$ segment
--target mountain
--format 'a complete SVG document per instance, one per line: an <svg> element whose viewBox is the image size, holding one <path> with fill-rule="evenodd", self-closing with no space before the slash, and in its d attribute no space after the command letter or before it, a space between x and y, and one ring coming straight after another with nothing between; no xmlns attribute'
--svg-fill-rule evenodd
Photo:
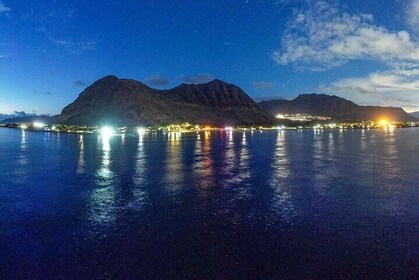
<svg viewBox="0 0 419 280"><path fill-rule="evenodd" d="M85 89L74 102L65 107L56 121L60 123L86 125L99 125L108 124L126 126L169 124L189 122L195 124L232 125L245 124L247 125L273 123L274 119L260 108L243 90L236 86L219 80L215 80L206 84L183 84L175 88L167 90L159 90L151 88L140 82L128 79L120 79L114 76L106 76Z"/></svg>
<svg viewBox="0 0 419 280"><path fill-rule="evenodd" d="M54 117L50 116L42 115L38 116L34 116L18 117L14 117L2 120L3 121L0 121L1 124L9 124L26 123L41 122L46 124L50 124L54 123Z"/></svg>
<svg viewBox="0 0 419 280"><path fill-rule="evenodd" d="M312 115L330 117L335 120L341 121L345 120L350 121L378 120L384 118L390 119L394 121L413 121L418 120L400 108L392 107L366 106L361 106L356 104L351 101L335 96L331 96L323 94L303 94L292 100L285 100L263 101L259 103L260 107L272 115L283 114L289 114L304 113Z"/></svg>
<svg viewBox="0 0 419 280"><path fill-rule="evenodd" d="M416 118L419 118L419 111L415 112L410 113L410 115Z"/></svg>
<svg viewBox="0 0 419 280"><path fill-rule="evenodd" d="M0 121L2 121L6 119L22 117L29 117L36 116L36 114L27 114L26 112L22 111L15 111L14 113L10 114L4 114L0 113Z"/></svg>

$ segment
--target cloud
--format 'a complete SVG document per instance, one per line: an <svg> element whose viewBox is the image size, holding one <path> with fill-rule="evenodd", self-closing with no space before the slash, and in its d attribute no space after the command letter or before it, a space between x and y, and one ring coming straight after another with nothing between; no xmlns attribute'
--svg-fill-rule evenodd
<svg viewBox="0 0 419 280"><path fill-rule="evenodd" d="M0 3L0 14L2 13L11 11L11 9L9 7L5 6L5 5L1 0Z"/></svg>
<svg viewBox="0 0 419 280"><path fill-rule="evenodd" d="M27 113L24 111L15 111L11 114L6 114L0 113L0 121L1 121L5 119L19 117L24 117L37 116L36 112L35 111L32 113Z"/></svg>
<svg viewBox="0 0 419 280"><path fill-rule="evenodd" d="M82 80L76 80L75 82L74 80L74 85L76 86L83 87L88 85L88 83Z"/></svg>
<svg viewBox="0 0 419 280"><path fill-rule="evenodd" d="M96 49L96 42L92 41L73 41L55 38L52 34L45 32L45 34L48 40L54 45L63 47L69 50L71 53L76 54L80 54L86 51L91 51Z"/></svg>
<svg viewBox="0 0 419 280"><path fill-rule="evenodd" d="M413 40L407 31L393 32L384 27L375 25L373 15L369 14L351 14L340 11L340 7L336 4L332 4L322 1L317 1L313 3L308 3L305 9L294 11L293 17L289 22L283 36L281 49L273 53L274 60L281 65L291 65L297 69L318 71L325 70L342 65L352 60L358 60L401 61L419 61L419 43Z"/></svg>
<svg viewBox="0 0 419 280"><path fill-rule="evenodd" d="M152 86L165 86L169 84L170 82L170 81L167 77L160 75L154 75L149 77L148 77L144 80L147 85Z"/></svg>
<svg viewBox="0 0 419 280"><path fill-rule="evenodd" d="M398 74L394 71L387 71L385 72L377 72L369 74L367 77L358 77L341 79L328 85L321 85L319 88L320 91L331 94L336 94L340 96L351 100L355 100L363 105L375 105L401 107L409 111L419 110L419 81L418 77L405 76Z"/></svg>
<svg viewBox="0 0 419 280"><path fill-rule="evenodd" d="M31 14L25 15L24 19L28 20L34 26L34 30L44 35L47 40L53 45L65 48L74 54L80 54L86 51L91 51L96 50L97 41L90 40L86 39L82 40L71 40L67 38L68 30L74 30L75 10L66 4L61 3L53 3L48 9L40 11L31 10Z"/></svg>
<svg viewBox="0 0 419 280"><path fill-rule="evenodd" d="M19 117L25 117L29 115L24 111L14 111L14 116Z"/></svg>
<svg viewBox="0 0 419 280"><path fill-rule="evenodd" d="M419 109L419 42L406 31L392 31L375 23L373 15L369 14L351 14L343 11L338 4L321 1L305 1L302 9L294 11L292 18L288 23L282 39L282 47L272 55L279 65L289 65L298 70L322 71L343 65L350 61L359 60L372 60L382 62L388 68L380 72L374 72L364 77L351 77L337 80L328 84L319 86L319 90L323 92L337 95L358 102L363 105L374 105L402 107L410 111ZM419 0L410 0L408 23L413 27L419 27Z"/></svg>
<svg viewBox="0 0 419 280"><path fill-rule="evenodd" d="M252 85L254 89L270 89L274 88L274 83L270 82L260 81L256 82L255 81Z"/></svg>
<svg viewBox="0 0 419 280"><path fill-rule="evenodd" d="M200 73L202 74L199 74L192 76L183 75L179 77L179 81L180 80L185 83L190 84L200 84L207 83L215 79L215 78L213 75L204 73Z"/></svg>
<svg viewBox="0 0 419 280"><path fill-rule="evenodd" d="M410 1L409 5L406 6L407 21L410 26L414 31L419 32L419 0L408 0Z"/></svg>

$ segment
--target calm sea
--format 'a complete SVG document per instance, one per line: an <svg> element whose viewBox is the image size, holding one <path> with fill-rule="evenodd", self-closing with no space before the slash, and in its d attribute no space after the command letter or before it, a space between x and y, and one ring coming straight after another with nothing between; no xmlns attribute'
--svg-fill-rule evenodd
<svg viewBox="0 0 419 280"><path fill-rule="evenodd" d="M376 278L411 279L419 277L419 129L353 130L291 130L254 132L150 133L139 136L116 136L105 138L95 135L79 135L21 131L17 129L0 129L0 279L7 279L233 279L308 279L361 279Z"/></svg>

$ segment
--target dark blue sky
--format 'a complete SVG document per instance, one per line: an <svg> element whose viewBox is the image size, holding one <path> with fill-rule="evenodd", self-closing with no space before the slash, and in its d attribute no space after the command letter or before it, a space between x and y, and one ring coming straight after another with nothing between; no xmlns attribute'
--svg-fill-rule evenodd
<svg viewBox="0 0 419 280"><path fill-rule="evenodd" d="M158 88L169 88L184 82L192 83L207 82L215 77L238 85L256 100L279 97L290 98L305 92L320 92L338 95L362 104L403 106L408 111L419 110L419 0L333 1L278 0L182 1L27 1L1 0L0 5L0 113L19 111L56 114L67 104L73 101L86 86L104 75L113 74L123 78L133 78Z"/></svg>

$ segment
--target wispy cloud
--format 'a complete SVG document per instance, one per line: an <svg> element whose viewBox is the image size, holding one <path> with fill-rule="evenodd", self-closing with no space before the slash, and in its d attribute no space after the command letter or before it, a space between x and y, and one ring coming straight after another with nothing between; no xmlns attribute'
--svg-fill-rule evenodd
<svg viewBox="0 0 419 280"><path fill-rule="evenodd" d="M67 38L66 34L66 30L72 28L76 12L75 10L65 5L58 6L53 4L47 11L34 11L30 14L25 16L24 18L30 21L35 26L34 30L44 35L47 40L53 45L62 47L74 54L80 54L86 51L91 51L96 49L97 42L92 40L85 39L81 40L73 38L71 39Z"/></svg>
<svg viewBox="0 0 419 280"><path fill-rule="evenodd" d="M336 94L363 104L390 106L400 106L408 110L419 109L419 43L406 31L392 31L382 26L377 25L372 14L352 14L344 11L338 4L321 1L312 2L306 1L303 9L295 10L282 39L282 48L273 54L275 60L282 65L290 65L299 70L322 71L343 65L350 61L357 60L372 60L381 62L388 66L386 70L375 72L363 77L353 77L341 79L319 87L322 92ZM419 25L419 0L411 0L410 5L412 12L407 20L412 25Z"/></svg>
<svg viewBox="0 0 419 280"><path fill-rule="evenodd" d="M355 100L361 104L368 105L377 105L402 107L409 111L419 110L419 81L417 77L413 79L409 76L404 76L388 71L390 72L379 72L373 73L365 77L358 77L341 79L328 85L324 85L320 86L319 90L326 93L336 94L349 99Z"/></svg>
<svg viewBox="0 0 419 280"><path fill-rule="evenodd" d="M254 89L270 89L274 88L274 83L270 82L262 81L256 81L258 82L254 82L252 85Z"/></svg>
<svg viewBox="0 0 419 280"><path fill-rule="evenodd" d="M162 75L153 75L144 79L145 83L150 86L165 86L169 84L170 82L170 80L166 77Z"/></svg>
<svg viewBox="0 0 419 280"><path fill-rule="evenodd" d="M215 77L213 75L205 73L200 73L202 74L198 74L191 76L183 75L179 77L179 81L180 80L185 83L190 84L198 84L207 83L213 80L214 80Z"/></svg>
<svg viewBox="0 0 419 280"><path fill-rule="evenodd" d="M86 86L89 84L83 80L76 80L75 82L74 80L74 85L80 87Z"/></svg>
<svg viewBox="0 0 419 280"><path fill-rule="evenodd" d="M417 32L419 32L419 0L408 0L409 2L406 9L407 19L408 23L413 30Z"/></svg>
<svg viewBox="0 0 419 280"><path fill-rule="evenodd" d="M56 38L55 36L50 33L46 32L43 33L45 34L47 39L54 45L63 47L69 50L71 53L76 54L80 54L86 51L91 51L96 49L96 42L92 41L74 41Z"/></svg>
<svg viewBox="0 0 419 280"><path fill-rule="evenodd" d="M395 61L400 60L419 61L419 42L413 40L407 31L393 32L384 27L374 24L373 14L353 14L342 12L338 4L330 4L324 1L317 1L308 5L304 10L295 11L292 19L289 23L282 40L282 48L273 54L274 59L281 65L293 65L296 69L311 70L325 70L345 64L349 61L361 59L366 60L371 59L383 61Z"/></svg>
<svg viewBox="0 0 419 280"><path fill-rule="evenodd" d="M1 0L0 3L0 14L2 13L11 11L11 9L5 5Z"/></svg>

